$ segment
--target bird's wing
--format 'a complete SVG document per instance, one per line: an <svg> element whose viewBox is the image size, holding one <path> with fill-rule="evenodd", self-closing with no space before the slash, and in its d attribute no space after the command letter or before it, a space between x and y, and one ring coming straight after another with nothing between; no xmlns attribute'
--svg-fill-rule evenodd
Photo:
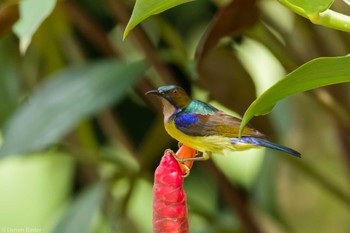
<svg viewBox="0 0 350 233"><path fill-rule="evenodd" d="M213 114L184 113L176 114L174 120L176 128L184 133L184 134L194 136L207 136L220 134L220 135L231 138L236 138L239 134L239 129L241 122L241 120L235 117L231 116L227 114L222 111L218 111ZM244 130L242 136L252 136L262 138L265 136L263 134L251 127L247 126Z"/></svg>

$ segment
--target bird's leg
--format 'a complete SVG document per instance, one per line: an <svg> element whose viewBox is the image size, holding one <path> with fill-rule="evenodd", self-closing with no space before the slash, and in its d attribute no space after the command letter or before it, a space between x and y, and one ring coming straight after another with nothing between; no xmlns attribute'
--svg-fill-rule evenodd
<svg viewBox="0 0 350 233"><path fill-rule="evenodd" d="M175 154L173 154L174 158L179 162L183 163L187 162L204 161L209 159L211 155L211 152L207 151L203 152L199 152L197 151L196 157L190 158L180 158ZM198 156L199 155L201 156Z"/></svg>
<svg viewBox="0 0 350 233"><path fill-rule="evenodd" d="M203 158L200 160L207 160L211 157L212 153L209 151L202 152L198 151L197 151L196 155L196 159L197 157L199 158Z"/></svg>
<svg viewBox="0 0 350 233"><path fill-rule="evenodd" d="M185 173L181 176L184 177L184 178L188 176L189 176L190 172L190 168L186 165L187 164L181 163L184 169L185 169Z"/></svg>
<svg viewBox="0 0 350 233"><path fill-rule="evenodd" d="M164 153L170 153L175 159L177 161L181 164L186 171L185 172L183 175L183 177L187 177L190 173L190 168L184 163L188 162L203 161L210 159L211 153L210 151L201 152L197 151L196 154L196 156L192 158L181 158L176 155L171 149L166 149Z"/></svg>

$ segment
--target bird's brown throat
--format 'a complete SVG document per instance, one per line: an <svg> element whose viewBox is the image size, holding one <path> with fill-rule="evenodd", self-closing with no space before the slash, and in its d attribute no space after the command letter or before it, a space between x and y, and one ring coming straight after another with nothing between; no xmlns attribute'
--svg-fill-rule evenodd
<svg viewBox="0 0 350 233"><path fill-rule="evenodd" d="M164 123L168 123L169 119L172 115L176 113L177 109L165 99L161 98L163 99L161 99L163 107Z"/></svg>

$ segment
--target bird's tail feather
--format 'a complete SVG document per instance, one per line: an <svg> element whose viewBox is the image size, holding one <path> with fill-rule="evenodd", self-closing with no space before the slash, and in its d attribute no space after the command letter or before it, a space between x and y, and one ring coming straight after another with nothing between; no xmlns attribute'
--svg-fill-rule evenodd
<svg viewBox="0 0 350 233"><path fill-rule="evenodd" d="M301 157L301 154L298 152L290 148L273 143L263 139L257 139L258 144L264 147L265 147L281 151L292 155L297 157Z"/></svg>
<svg viewBox="0 0 350 233"><path fill-rule="evenodd" d="M252 137L243 136L240 140L239 138L239 142L247 143L259 146L261 146L277 150L290 154L297 157L301 157L301 154L298 152L290 148L279 145L271 142L264 139Z"/></svg>

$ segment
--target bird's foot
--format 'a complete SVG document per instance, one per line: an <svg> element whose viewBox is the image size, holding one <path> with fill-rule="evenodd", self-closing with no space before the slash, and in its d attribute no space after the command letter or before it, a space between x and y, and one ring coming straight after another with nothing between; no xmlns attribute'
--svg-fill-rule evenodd
<svg viewBox="0 0 350 233"><path fill-rule="evenodd" d="M204 161L209 159L211 155L211 152L208 151L202 152L197 151L195 157L187 158L181 158L176 155L171 149L166 149L164 153L169 153L174 157L177 162L181 163L181 166L184 168L185 172L183 173L183 177L187 177L190 173L190 167L185 163L199 161Z"/></svg>
<svg viewBox="0 0 350 233"><path fill-rule="evenodd" d="M185 171L183 172L182 177L184 178L188 177L190 173L190 169L185 163L181 163L181 164Z"/></svg>
<svg viewBox="0 0 350 233"><path fill-rule="evenodd" d="M164 151L164 155L166 153L170 153L175 159L177 162L181 163L181 165L184 169L185 171L182 176L182 177L186 178L185 177L189 176L190 172L190 168L185 164L187 162L182 160L186 160L183 158L179 158L171 149L167 149Z"/></svg>
<svg viewBox="0 0 350 233"><path fill-rule="evenodd" d="M211 156L213 154L209 151L202 152L198 151L197 151L195 159L196 158L201 158L201 162L202 161L208 160Z"/></svg>
<svg viewBox="0 0 350 233"><path fill-rule="evenodd" d="M169 153L173 156L176 154L172 151L174 150L168 149L167 148L164 152L164 154Z"/></svg>
<svg viewBox="0 0 350 233"><path fill-rule="evenodd" d="M181 163L189 162L202 161L208 160L210 158L211 152L203 152L205 153L197 151L196 156L191 158L180 158L175 154L173 155L176 160Z"/></svg>

